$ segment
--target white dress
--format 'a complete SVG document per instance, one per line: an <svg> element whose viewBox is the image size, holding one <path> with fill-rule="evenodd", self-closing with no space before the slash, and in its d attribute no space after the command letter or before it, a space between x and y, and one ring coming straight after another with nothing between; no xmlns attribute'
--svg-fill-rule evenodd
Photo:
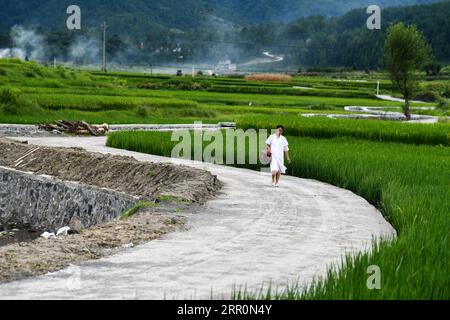
<svg viewBox="0 0 450 320"><path fill-rule="evenodd" d="M267 139L266 144L271 147L271 162L270 164L271 172L279 172L284 174L287 169L284 164L284 152L289 151L287 139L283 136L277 137L275 133Z"/></svg>

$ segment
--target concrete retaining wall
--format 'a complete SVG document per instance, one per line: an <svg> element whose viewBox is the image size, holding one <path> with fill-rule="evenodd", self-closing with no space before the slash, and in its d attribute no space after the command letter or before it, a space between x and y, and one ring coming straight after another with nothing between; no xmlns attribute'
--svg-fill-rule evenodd
<svg viewBox="0 0 450 320"><path fill-rule="evenodd" d="M55 134L53 134L44 130L40 130L37 125L28 125L8 124L0 124L0 136L9 136L14 137L12 136L31 137L51 136Z"/></svg>
<svg viewBox="0 0 450 320"><path fill-rule="evenodd" d="M0 167L0 226L4 226L10 223L16 223L20 225L29 225L32 229L54 231L60 227L68 225L73 217L81 221L84 227L89 227L99 223L110 221L134 205L139 199L116 191L93 187L73 182L67 182L47 176L41 176L4 167Z"/></svg>
<svg viewBox="0 0 450 320"><path fill-rule="evenodd" d="M109 125L110 132L119 131L139 130L154 131L188 130L197 128L197 126L193 124L152 124L129 124L125 125ZM38 125L28 125L6 124L0 124L0 136L14 136L28 137L49 136L53 136L56 134L38 129ZM202 128L205 130L216 130L230 128L234 128L237 124L233 122L221 122L217 124L202 124ZM63 133L56 133L61 135Z"/></svg>

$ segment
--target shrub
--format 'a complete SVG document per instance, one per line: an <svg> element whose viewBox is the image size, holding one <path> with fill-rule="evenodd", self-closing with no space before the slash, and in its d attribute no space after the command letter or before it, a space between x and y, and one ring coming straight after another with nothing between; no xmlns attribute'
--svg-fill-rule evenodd
<svg viewBox="0 0 450 320"><path fill-rule="evenodd" d="M49 79L44 79L40 81L40 86L46 88L63 88L64 86L62 83L57 80Z"/></svg>
<svg viewBox="0 0 450 320"><path fill-rule="evenodd" d="M233 79L244 79L245 77L244 75L235 73L231 73L233 74L228 74L227 73L226 78ZM215 75L214 73L213 75Z"/></svg>
<svg viewBox="0 0 450 320"><path fill-rule="evenodd" d="M154 89L158 89L158 85L155 83L149 82L151 83L147 83L139 84L137 87L141 89L148 89L152 90Z"/></svg>
<svg viewBox="0 0 450 320"><path fill-rule="evenodd" d="M450 98L450 88L446 88L442 94L442 96L446 98Z"/></svg>
<svg viewBox="0 0 450 320"><path fill-rule="evenodd" d="M322 103L318 104L312 105L310 107L311 110L334 110L337 109L333 106L332 106Z"/></svg>
<svg viewBox="0 0 450 320"><path fill-rule="evenodd" d="M426 102L435 102L439 100L440 98L439 94L433 91L426 91L420 93L414 97L414 100L418 100Z"/></svg>
<svg viewBox="0 0 450 320"><path fill-rule="evenodd" d="M143 118L147 118L148 116L148 111L146 106L139 106L136 110L136 115L139 117Z"/></svg>
<svg viewBox="0 0 450 320"><path fill-rule="evenodd" d="M26 68L33 72L36 75L34 76L43 77L53 77L53 71L49 71L54 69L51 69L45 68L38 64L33 62L25 64L25 68Z"/></svg>
<svg viewBox="0 0 450 320"><path fill-rule="evenodd" d="M2 105L2 110L5 114L14 115L23 115L35 113L40 111L41 109L37 103L30 101L20 97L18 93L14 92L10 89L3 89L0 93L0 105Z"/></svg>
<svg viewBox="0 0 450 320"><path fill-rule="evenodd" d="M425 71L427 75L431 76L435 76L439 74L442 68L442 66L438 63L430 63L424 66L424 71Z"/></svg>
<svg viewBox="0 0 450 320"><path fill-rule="evenodd" d="M441 98L438 103L437 107L440 109L446 110L450 110L450 103L448 99L443 99Z"/></svg>
<svg viewBox="0 0 450 320"><path fill-rule="evenodd" d="M39 105L35 102L27 100L21 98L20 100L19 98L19 103L16 105L11 105L8 109L8 107L4 108L5 112L10 114L23 115L35 114L41 112L42 110Z"/></svg>
<svg viewBox="0 0 450 320"><path fill-rule="evenodd" d="M36 76L36 74L34 72L30 71L25 71L24 74L27 78L35 78Z"/></svg>
<svg viewBox="0 0 450 320"><path fill-rule="evenodd" d="M191 78L184 79L182 78L180 79L172 79L162 82L157 86L160 88L167 89L188 90L198 90L205 89L211 87L211 84L206 80L200 80L196 81Z"/></svg>
<svg viewBox="0 0 450 320"><path fill-rule="evenodd" d="M182 109L175 112L174 111L174 116L189 117L196 117L209 118L213 118L217 116L216 112L212 110L198 109Z"/></svg>
<svg viewBox="0 0 450 320"><path fill-rule="evenodd" d="M447 66L441 69L440 73L443 75L450 75L450 65Z"/></svg>
<svg viewBox="0 0 450 320"><path fill-rule="evenodd" d="M3 89L0 93L0 104L5 105L13 104L17 104L18 98L18 94L12 91L11 89L7 88L5 89Z"/></svg>

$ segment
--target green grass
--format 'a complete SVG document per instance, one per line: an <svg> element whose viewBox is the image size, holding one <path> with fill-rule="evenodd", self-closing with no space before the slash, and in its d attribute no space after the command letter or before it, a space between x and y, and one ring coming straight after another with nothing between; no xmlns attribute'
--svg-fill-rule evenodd
<svg viewBox="0 0 450 320"><path fill-rule="evenodd" d="M191 91L187 92L175 91L169 92L162 90L158 91L165 94L171 94L173 98L180 99L185 98L202 103L219 103L227 105L248 105L251 101L254 106L286 107L295 106L300 107L314 104L329 104L337 107L352 106L401 106L401 103L392 102L375 99L361 98L326 97L320 96L315 97L307 96L266 95L262 94L255 94L233 93L221 94L213 92L197 91ZM429 104L420 104L424 106Z"/></svg>
<svg viewBox="0 0 450 320"><path fill-rule="evenodd" d="M62 119L72 121L76 121L83 120L93 124L100 124L104 123L113 124L155 124L192 123L199 120L199 115L204 123L215 123L227 120L227 118L214 117L216 113L209 111L186 109L165 109L149 110L145 117L139 114L137 109L129 110L122 110L102 111L94 112L65 109L61 110L45 110L37 108L30 111L24 114L23 113L17 114L5 113L3 108L0 105L0 123L32 124L47 123Z"/></svg>
<svg viewBox="0 0 450 320"><path fill-rule="evenodd" d="M129 218L135 214L140 210L143 208L153 207L158 206L158 204L146 201L139 201L129 209L122 213L119 217L120 220Z"/></svg>
<svg viewBox="0 0 450 320"><path fill-rule="evenodd" d="M301 290L295 285L277 293L237 292L235 298L325 299L450 299L450 279L448 272L450 265L449 239L450 219L450 151L448 147L375 142L349 138L319 139L288 136L293 162L290 172L294 172L296 176L316 179L351 190L363 197L380 209L384 216L397 230L398 238L392 242L382 241L373 243L372 253L361 253L355 257L345 257L343 264L330 267L326 280L317 281L307 290ZM170 156L172 148L177 143L170 141L170 133L150 132L120 132L109 135L107 144L114 147L166 156ZM382 290L368 290L366 286L367 267L371 265L377 265L381 268L382 278ZM259 169L261 165L244 165L252 169Z"/></svg>
<svg viewBox="0 0 450 320"><path fill-rule="evenodd" d="M22 97L26 99L34 101L42 107L46 109L54 110L69 109L85 111L97 111L120 110L129 110L141 106L147 106L151 108L163 108L167 109L172 108L197 108L198 104L192 101L160 98L156 98L136 97L130 98L118 96L88 95L66 94L23 94Z"/></svg>
<svg viewBox="0 0 450 320"><path fill-rule="evenodd" d="M385 74L348 73L340 75L347 78L295 76L290 83L275 83L248 81L242 78L220 77L181 78L164 75L150 75L122 72L104 73L63 68L47 68L32 62L24 62L14 59L0 59L0 122L31 124L52 122L59 119L82 120L92 123L124 124L129 123L192 123L200 120L207 124L222 121L237 121L242 128L271 128L279 123L286 126L294 163L289 172L301 177L318 179L353 191L377 206L397 230L399 237L392 243L385 242L375 243L371 254L363 253L356 257L347 257L342 265L331 267L326 280L318 281L307 291L300 290L295 283L283 292L236 292L235 298L274 298L293 299L306 298L381 299L385 298L446 299L450 298L448 237L450 204L450 154L449 150L450 124L444 119L440 125L425 125L372 121L338 120L300 117L300 113L345 113L343 106L368 106L399 107L401 103L382 101L373 97L377 80L381 79L382 94L395 94ZM170 133L134 132L118 132L108 136L108 145L124 149L169 156L175 143L170 141ZM382 290L370 291L366 289L367 265L378 264L382 272ZM421 89L445 97L449 90L448 81L430 81L421 83ZM429 113L436 115L445 115L450 111L442 97L440 109ZM139 208L133 207L123 215L130 216ZM261 165L238 165L257 170ZM305 90L292 88L293 86L309 87ZM435 106L434 103L412 105ZM2 93L6 87L11 92ZM352 81L363 79L367 82Z"/></svg>
<svg viewBox="0 0 450 320"><path fill-rule="evenodd" d="M186 203L188 202L184 199L183 198L171 195L160 195L158 198L159 201L164 202L179 203L177 204Z"/></svg>
<svg viewBox="0 0 450 320"><path fill-rule="evenodd" d="M254 128L259 129L270 128L280 123L286 127L286 134L297 136L303 136L321 138L348 137L385 142L399 142L415 144L422 144L450 146L450 126L446 124L416 124L386 121L362 120L340 119L318 118L310 118L298 116L294 117L260 115L262 116L242 117L239 121L239 127L245 129Z"/></svg>
<svg viewBox="0 0 450 320"><path fill-rule="evenodd" d="M211 123L221 121L238 121L244 115L292 115L296 113L333 111L333 113L344 113L343 106L354 105L394 107L402 104L378 100L374 96L376 81L363 74L355 74L356 78L366 77L368 82L342 81L328 77L294 77L291 83L279 83L248 81L242 78L212 77L177 77L165 75L151 75L121 72L104 73L60 67L56 68L45 67L32 62L25 62L15 59L0 59L0 88L11 88L15 90L24 104L35 105L40 108L25 108L15 115L0 107L0 123L36 123L49 122L60 119L75 120L83 120L94 123L186 123L195 120ZM446 83L437 82L426 83L426 90L446 91ZM391 93L392 86L389 81L381 80L381 87L384 93ZM294 89L294 86L308 87L308 90ZM435 104L424 104L428 106Z"/></svg>

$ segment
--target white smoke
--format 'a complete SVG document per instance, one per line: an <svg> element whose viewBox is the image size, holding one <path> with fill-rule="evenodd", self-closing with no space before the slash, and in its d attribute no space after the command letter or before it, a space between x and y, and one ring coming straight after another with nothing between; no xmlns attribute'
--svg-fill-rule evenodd
<svg viewBox="0 0 450 320"><path fill-rule="evenodd" d="M26 55L26 54L24 50L17 48L8 49L10 48L6 49L0 49L0 58L16 58L25 59Z"/></svg>
<svg viewBox="0 0 450 320"><path fill-rule="evenodd" d="M15 25L11 30L10 33L12 41L12 48L0 48L0 58L18 58L24 60L27 58L30 60L44 61L49 58L49 49L47 51L46 38L32 29L29 29L19 25ZM64 58L74 61L81 64L87 64L98 63L100 59L100 41L97 39L85 36L78 36L75 40L69 48L68 47L67 57L60 57L60 59L65 60Z"/></svg>
<svg viewBox="0 0 450 320"><path fill-rule="evenodd" d="M13 48L9 49L5 49L1 50L0 57L12 57L24 59L27 57L31 60L45 60L46 50L45 38L31 29L27 29L19 25L15 25L11 30L10 34L12 39Z"/></svg>
<svg viewBox="0 0 450 320"><path fill-rule="evenodd" d="M83 37L78 37L75 41L70 47L69 52L69 58L83 64L90 63L95 63L99 61L100 53L100 42L98 39Z"/></svg>

